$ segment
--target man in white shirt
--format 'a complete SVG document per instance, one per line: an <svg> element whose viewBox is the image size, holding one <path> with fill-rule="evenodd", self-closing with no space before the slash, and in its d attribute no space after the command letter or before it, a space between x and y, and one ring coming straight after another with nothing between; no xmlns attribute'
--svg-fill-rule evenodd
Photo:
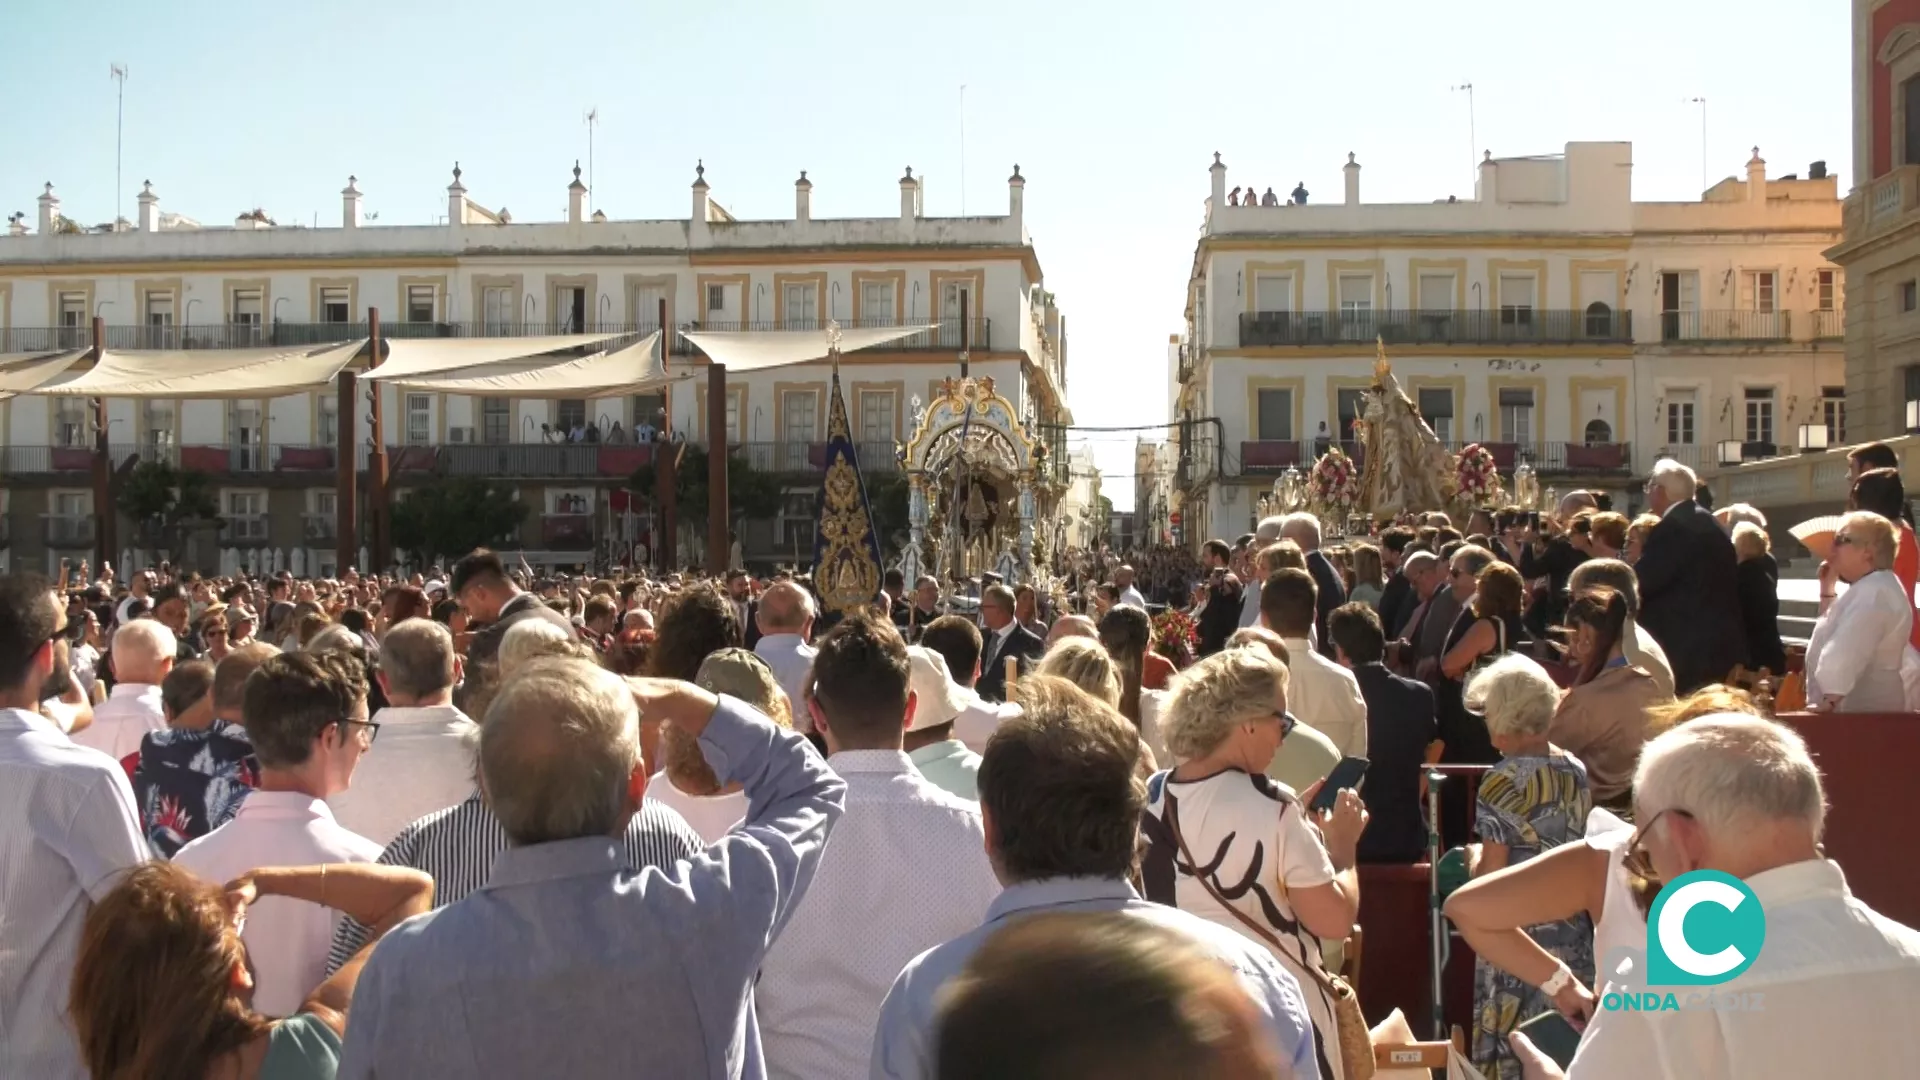
<svg viewBox="0 0 1920 1080"><path fill-rule="evenodd" d="M23 573L0 576L0 819L10 824L0 831L0 1076L80 1080L86 1076L66 1013L68 991L87 913L117 882L119 873L149 857L125 770L93 750L77 746L35 710L58 662L52 642L65 631L66 606L47 577Z"/></svg>
<svg viewBox="0 0 1920 1080"><path fill-rule="evenodd" d="M770 586L760 597L756 618L761 634L753 649L773 670L788 695L796 729L804 732L811 730L805 703L805 689L817 650L808 643L814 619L814 604L811 595L793 582L783 581Z"/></svg>
<svg viewBox="0 0 1920 1080"><path fill-rule="evenodd" d="M361 759L351 787L328 798L338 825L383 847L407 825L429 813L462 802L473 790L472 721L452 703L452 691L463 671L448 628L434 620L414 618L393 625L382 642L377 677L390 703L371 718L385 737Z"/></svg>
<svg viewBox="0 0 1920 1080"><path fill-rule="evenodd" d="M900 970L920 952L978 925L1000 888L985 852L982 822L977 805L945 792L920 776L901 747L916 706L910 689L909 660L904 641L885 618L859 613L842 622L822 642L814 666L815 695L806 705L831 754L828 763L847 783L846 809L810 888L766 955L755 994L768 1077L804 1080L865 1077L879 1007Z"/></svg>
<svg viewBox="0 0 1920 1080"><path fill-rule="evenodd" d="M1146 611L1147 602L1143 594L1135 586L1136 572L1131 565L1122 565L1115 573L1114 583L1118 589L1118 603L1129 604Z"/></svg>
<svg viewBox="0 0 1920 1080"><path fill-rule="evenodd" d="M1292 713L1327 736L1343 756L1367 756L1367 706L1353 673L1315 652L1308 640L1317 612L1317 589L1310 574L1290 568L1277 571L1262 586L1261 623L1280 635L1290 654L1288 702Z"/></svg>
<svg viewBox="0 0 1920 1080"><path fill-rule="evenodd" d="M293 653L268 658L247 682L243 707L245 726L261 767L259 784L228 823L181 849L173 860L208 881L225 882L259 866L373 862L381 854L381 846L336 824L325 800L347 789L360 757L373 742L375 729L367 713L366 687L357 665L345 655ZM254 1009L266 1016L289 1017L322 980L337 917L329 908L285 897L266 897L251 906L243 933L255 978Z"/></svg>
<svg viewBox="0 0 1920 1080"><path fill-rule="evenodd" d="M1636 832L1628 856L1647 858L1659 879L1671 883L1694 871L1714 870L1742 881L1765 916L1764 941L1731 978L1713 985L1683 986L1654 984L1647 956L1629 948L1601 958L1601 1004L1566 1075L1576 1078L1649 1077L1755 1078L1909 1076L1920 1055L1920 933L1882 916L1851 895L1840 868L1819 852L1825 807L1820 775L1803 742L1790 728L1758 717L1724 715L1693 720L1647 743L1634 780ZM1726 942L1687 941L1694 919L1669 928L1656 907L1649 939L1678 937L1705 960L1717 959ZM1650 1012L1604 1008L1613 995L1671 992L1683 1007ZM1555 969L1542 984L1578 997L1563 967ZM1556 1076L1559 1070L1536 1061L1527 1076ZM1516 1051L1525 1063L1529 1055L1515 1036Z"/></svg>
<svg viewBox="0 0 1920 1080"><path fill-rule="evenodd" d="M152 571L140 571L131 575L128 581L129 595L121 600L115 611L115 622L118 627L131 623L131 607L135 600L149 600L156 580Z"/></svg>
<svg viewBox="0 0 1920 1080"><path fill-rule="evenodd" d="M116 680L108 700L95 707L93 724L72 736L77 743L103 752L117 761L138 753L144 735L166 729L160 686L172 669L177 653L177 640L171 629L151 618L136 620L119 628L114 635L109 656Z"/></svg>

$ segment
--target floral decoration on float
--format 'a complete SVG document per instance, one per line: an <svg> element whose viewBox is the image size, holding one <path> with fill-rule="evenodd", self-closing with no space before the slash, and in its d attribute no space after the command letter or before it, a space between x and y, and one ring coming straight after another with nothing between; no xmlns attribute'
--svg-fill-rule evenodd
<svg viewBox="0 0 1920 1080"><path fill-rule="evenodd" d="M1455 485L1457 497L1476 507L1491 505L1498 500L1502 492L1502 486L1494 457L1488 449L1479 443L1467 445L1460 453L1456 465Z"/></svg>
<svg viewBox="0 0 1920 1080"><path fill-rule="evenodd" d="M1315 462L1308 479L1309 498L1312 504L1323 512L1323 518L1329 510L1335 518L1344 519L1347 511L1360 500L1362 477L1359 468L1338 446L1333 446Z"/></svg>
<svg viewBox="0 0 1920 1080"><path fill-rule="evenodd" d="M1154 650L1174 664L1176 668L1182 668L1193 663L1198 645L1198 631L1195 621L1182 611L1171 606L1152 619L1155 641Z"/></svg>

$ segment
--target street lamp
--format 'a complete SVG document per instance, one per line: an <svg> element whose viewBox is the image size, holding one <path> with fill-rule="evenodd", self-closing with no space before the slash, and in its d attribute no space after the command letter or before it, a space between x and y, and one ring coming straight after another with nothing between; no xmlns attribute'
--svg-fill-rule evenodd
<svg viewBox="0 0 1920 1080"><path fill-rule="evenodd" d="M1738 440L1723 440L1718 445L1718 458L1721 466L1739 465L1742 461L1743 455L1743 444Z"/></svg>
<svg viewBox="0 0 1920 1080"><path fill-rule="evenodd" d="M1824 423L1810 423L1800 425L1798 443L1800 451L1804 453L1825 451L1828 447L1828 431Z"/></svg>

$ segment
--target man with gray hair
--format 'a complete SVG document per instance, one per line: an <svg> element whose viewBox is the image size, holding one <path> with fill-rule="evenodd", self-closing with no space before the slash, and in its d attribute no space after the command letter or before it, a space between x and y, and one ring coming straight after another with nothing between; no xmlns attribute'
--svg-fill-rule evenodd
<svg viewBox="0 0 1920 1080"><path fill-rule="evenodd" d="M1244 628L1258 624L1260 613L1260 595L1261 587L1270 570L1263 570L1253 574L1243 591L1239 627ZM1287 520L1285 515L1275 515L1262 519L1258 524L1250 550L1256 555L1281 538Z"/></svg>
<svg viewBox="0 0 1920 1080"><path fill-rule="evenodd" d="M815 616L814 600L810 593L792 582L777 582L764 591L757 605L756 619L760 635L751 650L767 663L787 693L796 726L803 732L811 730L804 703L810 668L817 651L809 642Z"/></svg>
<svg viewBox="0 0 1920 1080"><path fill-rule="evenodd" d="M140 618L122 625L113 635L109 653L115 682L107 701L95 706L93 724L71 735L75 743L102 751L118 762L139 753L141 741L149 733L167 729L159 687L173 668L179 647L175 634L165 625L151 618Z"/></svg>
<svg viewBox="0 0 1920 1080"><path fill-rule="evenodd" d="M1569 595L1575 597L1594 587L1612 588L1625 599L1629 613L1621 643L1624 655L1630 664L1647 670L1664 697L1673 697L1673 673L1668 658L1658 642L1638 622L1639 609L1638 584L1633 567L1618 559L1590 559L1575 569L1569 579Z"/></svg>
<svg viewBox="0 0 1920 1080"><path fill-rule="evenodd" d="M1314 628L1316 649L1329 659L1333 659L1334 649L1328 634L1327 621L1332 611L1346 602L1346 591L1343 577L1321 550L1321 527L1317 518L1309 513L1302 512L1285 515L1280 538L1293 540L1305 554L1308 572L1314 580L1318 598Z"/></svg>
<svg viewBox="0 0 1920 1080"><path fill-rule="evenodd" d="M407 825L428 813L457 804L472 792L472 721L452 703L453 689L460 681L464 667L447 626L429 619L411 618L392 625L383 641L375 676L389 703L370 718L382 737L363 755L352 786L329 799L336 820L344 827L385 847ZM522 622L517 627L547 624Z"/></svg>
<svg viewBox="0 0 1920 1080"><path fill-rule="evenodd" d="M1006 680L1005 661L1010 658L1017 659L1021 671L1044 655L1045 645L1042 638L1021 626L1015 615L1015 599L1011 589L997 584L985 589L978 606L984 628L981 673L975 689L983 699L996 702L1005 701Z"/></svg>
<svg viewBox="0 0 1920 1080"><path fill-rule="evenodd" d="M1650 957L1625 949L1601 960L1602 996L1649 994L1683 1002L1683 1008L1605 1009L1596 1014L1566 1075L1576 1078L1667 1076L1781 1077L1910 1075L1920 1055L1920 1030L1910 1021L1920 1010L1920 933L1881 915L1851 895L1840 867L1820 853L1825 807L1821 777L1802 739L1788 727L1759 717L1726 714L1691 720L1646 744L1634 779L1637 832L1628 843L1627 866L1666 886L1649 914ZM1728 909L1735 925L1707 935L1685 913L1695 907ZM1513 1037L1529 1077L1559 1073ZM1676 967L1710 985L1705 989L1653 981ZM1687 880L1703 870L1719 876Z"/></svg>
<svg viewBox="0 0 1920 1080"><path fill-rule="evenodd" d="M798 732L783 729L745 704L681 681L620 678L582 659L537 660L501 687L482 723L480 762L485 797L514 846L496 857L486 886L460 902L411 920L385 938L361 976L338 1077L465 1075L611 1077L641 1071L660 1076L764 1076L752 1003L754 984L767 951L807 893L826 842L845 805L845 786ZM712 847L665 870L632 871L617 839L642 803L648 772L639 749L639 718L672 724L697 741L721 783L743 783L751 807L746 822ZM528 992L538 986L565 987L565 993Z"/></svg>
<svg viewBox="0 0 1920 1080"><path fill-rule="evenodd" d="M1636 569L1641 610L1640 621L1673 662L1675 692L1682 695L1727 678L1732 669L1747 659L1739 595L1737 557L1731 542L1710 513L1695 503L1697 480L1691 468L1666 458L1655 464L1646 487L1650 508L1662 519L1649 533Z"/></svg>

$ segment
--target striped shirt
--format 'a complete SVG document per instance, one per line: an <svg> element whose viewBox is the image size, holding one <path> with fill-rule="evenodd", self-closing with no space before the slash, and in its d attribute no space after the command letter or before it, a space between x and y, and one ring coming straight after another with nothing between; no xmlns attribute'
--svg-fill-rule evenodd
<svg viewBox="0 0 1920 1080"><path fill-rule="evenodd" d="M404 866L423 871L434 880L434 908L453 904L485 885L496 857L510 846L507 834L477 791L459 804L431 813L404 828L378 857L379 864ZM632 818L625 834L625 852L632 870L651 866L665 869L703 850L706 845L687 822L672 809L648 800ZM347 917L336 932L326 967L331 975L367 942L367 927Z"/></svg>

